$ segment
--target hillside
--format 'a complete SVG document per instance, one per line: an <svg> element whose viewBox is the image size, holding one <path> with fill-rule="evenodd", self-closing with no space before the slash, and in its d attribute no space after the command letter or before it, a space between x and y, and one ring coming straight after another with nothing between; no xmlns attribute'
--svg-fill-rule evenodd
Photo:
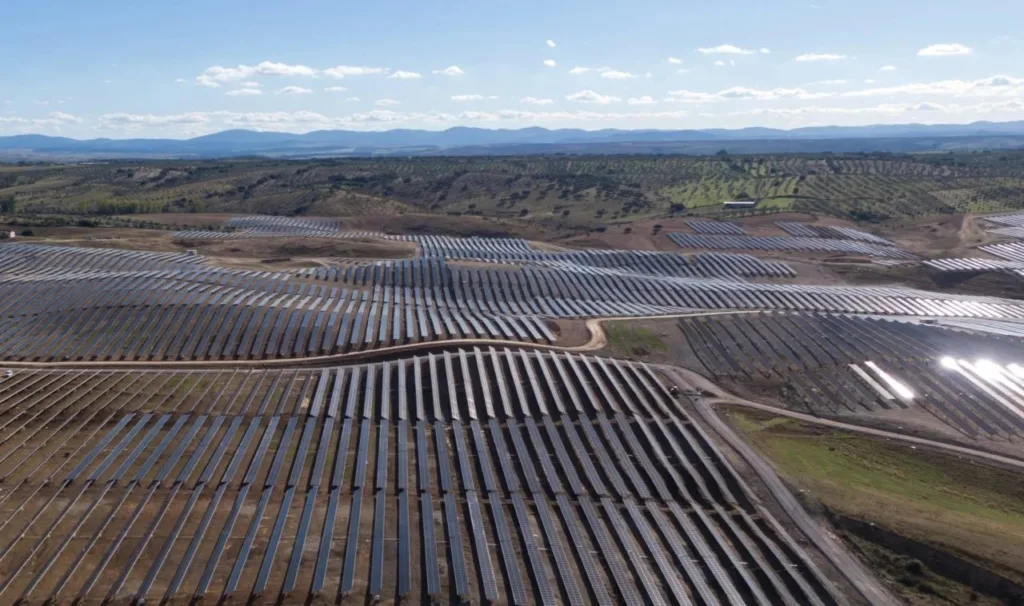
<svg viewBox="0 0 1024 606"><path fill-rule="evenodd" d="M393 215L418 212L512 218L558 226L590 229L616 222L647 219L682 213L719 214L722 200L751 197L761 199L757 212L792 210L870 221L913 218L959 212L988 212L1024 208L1024 151L907 155L871 154L665 156L507 157L381 159L184 161L126 161L72 165L10 165L0 168L0 211L34 214L117 215L143 213L249 213L331 216Z"/></svg>
<svg viewBox="0 0 1024 606"><path fill-rule="evenodd" d="M1024 147L1024 121L937 125L906 124L849 127L821 126L785 130L770 128L714 129L691 130L551 129L536 127L517 129L491 129L455 127L440 131L401 129L382 131L321 130L301 134L239 130L229 130L187 139L96 139L84 140L30 134L0 137L0 161L148 158L218 158L252 156L281 157L337 157L467 155L616 154L669 154L712 155L724 149L730 153L917 152L989 149L1015 149Z"/></svg>

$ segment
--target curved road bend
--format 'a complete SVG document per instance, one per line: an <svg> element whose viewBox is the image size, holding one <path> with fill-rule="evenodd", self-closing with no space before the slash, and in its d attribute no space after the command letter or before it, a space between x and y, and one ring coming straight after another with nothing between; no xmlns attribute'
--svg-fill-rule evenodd
<svg viewBox="0 0 1024 606"><path fill-rule="evenodd" d="M887 592L867 569L847 551L845 547L825 531L804 509L768 463L752 449L718 416L704 398L697 396L690 399L701 418L739 454L755 472L771 492L777 502L805 536L814 543L839 572L849 581L866 601L873 606L897 606L898 602ZM661 368L683 386L691 382L670 367Z"/></svg>
<svg viewBox="0 0 1024 606"><path fill-rule="evenodd" d="M590 339L582 345L566 346L500 339L456 339L428 341L384 347L362 351L313 357L251 360L132 361L84 361L38 362L0 361L0 368L62 369L145 369L195 369L244 367L261 368L285 368L341 364L432 349L455 347L510 347L572 353L594 351L604 348L608 341L602 323L615 321L675 319L688 317L730 314L756 313L756 310L726 310L722 311L695 311L653 316L628 316L586 319L586 326L590 333Z"/></svg>

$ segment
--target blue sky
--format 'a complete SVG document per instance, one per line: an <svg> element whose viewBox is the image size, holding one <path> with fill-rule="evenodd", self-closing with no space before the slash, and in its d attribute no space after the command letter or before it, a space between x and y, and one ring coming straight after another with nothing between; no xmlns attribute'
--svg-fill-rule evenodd
<svg viewBox="0 0 1024 606"><path fill-rule="evenodd" d="M17 0L4 8L0 37L0 135L34 132L77 137L188 137L230 128L300 132L329 128L358 129L478 127L693 128L764 126L787 128L821 124L934 123L1024 119L1024 2L996 0L778 1L687 2L676 0L445 1L333 2L198 1L158 2Z"/></svg>

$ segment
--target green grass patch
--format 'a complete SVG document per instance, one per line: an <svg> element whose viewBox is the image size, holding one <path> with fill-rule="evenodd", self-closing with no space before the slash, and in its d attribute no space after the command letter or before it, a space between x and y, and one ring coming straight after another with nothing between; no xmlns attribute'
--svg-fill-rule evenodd
<svg viewBox="0 0 1024 606"><path fill-rule="evenodd" d="M623 322L615 322L606 324L605 328L608 340L608 349L617 355L636 357L643 357L655 353L662 353L666 351L666 346L657 333L649 329L637 325L628 321Z"/></svg>
<svg viewBox="0 0 1024 606"><path fill-rule="evenodd" d="M861 519L875 522L900 534L954 551L967 558L1019 578L1024 578L1024 481L1019 474L973 463L966 460L872 439L849 433L822 429L793 420L734 412L729 418L754 446L770 459L783 477L832 510Z"/></svg>

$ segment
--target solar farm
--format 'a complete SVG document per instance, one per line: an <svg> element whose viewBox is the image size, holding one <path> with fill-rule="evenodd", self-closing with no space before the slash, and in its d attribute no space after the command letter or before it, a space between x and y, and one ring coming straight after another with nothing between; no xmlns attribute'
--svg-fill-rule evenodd
<svg viewBox="0 0 1024 606"><path fill-rule="evenodd" d="M1024 275L1010 240L980 246L990 257L926 258L891 239L848 226L779 220L770 232L738 222L687 218L658 236L657 246L642 250L543 243L515 237L467 237L354 229L333 218L234 216L212 229L185 229L168 236L163 252L32 240L0 246L0 603L140 603L144 602L610 604L874 604L885 591L839 546L810 535L770 482L700 411L708 382L783 413L896 432L908 426L936 442L1011 454L1024 440L1024 300L882 284L826 283L805 275L807 265L825 256L871 266ZM406 243L414 253L405 259L323 257L247 266L229 264L189 247L282 238ZM611 355L606 324L657 322L678 355L666 363ZM1006 217L992 219L992 231L1020 224Z"/></svg>

